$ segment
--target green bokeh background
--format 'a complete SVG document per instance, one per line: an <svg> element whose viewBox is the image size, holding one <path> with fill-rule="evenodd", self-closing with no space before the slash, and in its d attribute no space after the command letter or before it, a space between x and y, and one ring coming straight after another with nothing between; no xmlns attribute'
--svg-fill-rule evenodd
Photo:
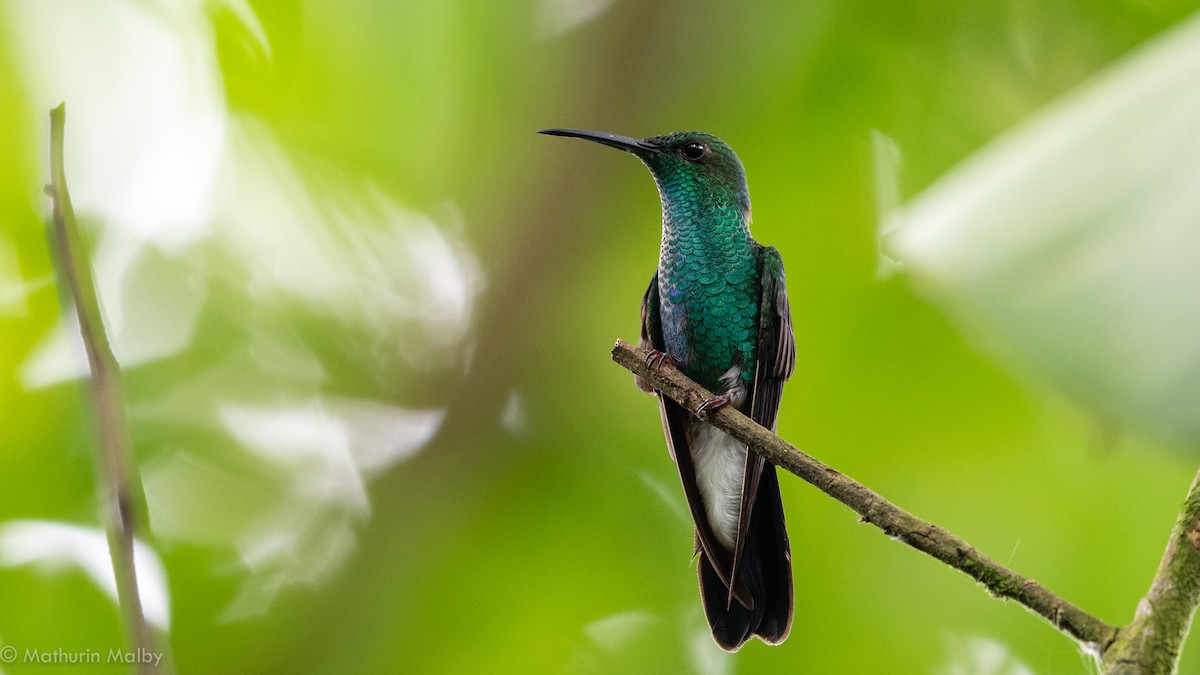
<svg viewBox="0 0 1200 675"><path fill-rule="evenodd" d="M370 517L354 524L358 546L328 579L285 589L262 617L219 622L242 581L233 546L158 542L171 587L173 652L179 672L675 672L954 673L1088 673L1088 662L1070 641L1019 607L994 600L969 579L885 537L797 478L782 477L796 583L796 617L790 640L775 649L756 643L726 657L706 638L689 556L693 538L653 404L607 356L615 338L636 338L639 300L657 260L659 204L647 172L626 154L533 134L540 127L569 126L643 136L683 129L707 129L732 144L748 168L756 239L779 248L787 265L798 353L797 372L785 392L778 432L797 445L1109 622L1126 624L1150 581L1196 464L1194 456L1117 429L979 351L899 276L876 275L878 211L871 132L883 133L899 147L901 197L911 197L1000 133L1197 9L1191 1L864 2L616 2L581 24L550 35L541 17L553 3L323 1L249 2L271 47L268 56L226 3L207 2L229 115L261 123L288 152L334 167L420 213L456 212L465 244L480 258L483 287L460 361L427 372L379 371L354 332L297 302L277 308L330 374L321 393L371 397L393 405L449 409L434 440L369 482ZM87 399L76 383L27 390L17 371L61 314L43 234L44 115L29 97L22 55L0 50L0 243L16 252L20 279L33 283L19 314L0 316L0 520L32 518L96 525ZM45 574L21 566L0 570L0 641L20 647L106 650L122 642L116 609L81 573ZM130 407L144 406L213 365L237 336L223 332L229 316L250 303L237 286L213 283L187 349L125 373ZM137 453L146 462L175 447L231 453L229 440L213 430L142 416L131 419ZM526 422L515 432L500 422L515 392ZM1182 672L1200 672L1200 646L1192 639ZM238 384L243 392L273 395L269 379ZM987 666L985 643L1001 647L1001 665ZM16 665L3 672L55 672L56 667ZM105 224L84 219L92 242ZM210 250L197 266L223 266Z"/></svg>

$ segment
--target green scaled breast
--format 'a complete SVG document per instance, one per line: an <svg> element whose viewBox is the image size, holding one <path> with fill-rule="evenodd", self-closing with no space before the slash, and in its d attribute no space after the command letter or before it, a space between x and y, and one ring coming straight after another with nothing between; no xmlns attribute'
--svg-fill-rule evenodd
<svg viewBox="0 0 1200 675"><path fill-rule="evenodd" d="M733 366L741 366L743 383L748 384L754 370L760 295L758 272L758 246L752 239L741 215L733 210L696 209L697 213L686 213L686 207L664 213L664 230L659 267L660 314L666 351L679 362L686 373L705 387L721 394L728 386L720 380ZM691 200L679 200L685 207Z"/></svg>

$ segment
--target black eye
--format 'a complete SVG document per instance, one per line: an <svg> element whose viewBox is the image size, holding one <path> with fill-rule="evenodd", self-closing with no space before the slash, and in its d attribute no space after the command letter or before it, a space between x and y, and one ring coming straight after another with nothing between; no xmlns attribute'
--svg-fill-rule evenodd
<svg viewBox="0 0 1200 675"><path fill-rule="evenodd" d="M682 149L682 153L685 159L695 162L703 158L707 151L707 147L702 143L696 141L692 141L684 145Z"/></svg>

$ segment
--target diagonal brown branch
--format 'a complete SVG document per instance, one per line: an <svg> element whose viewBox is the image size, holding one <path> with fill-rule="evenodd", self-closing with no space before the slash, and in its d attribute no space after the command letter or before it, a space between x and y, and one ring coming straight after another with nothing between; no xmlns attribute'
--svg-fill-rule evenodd
<svg viewBox="0 0 1200 675"><path fill-rule="evenodd" d="M1118 630L1063 599L1035 581L1024 577L986 557L958 536L923 520L894 505L867 487L801 451L730 406L726 406L711 414L708 420L772 462L803 479L859 514L862 520L876 526L892 537L974 578L997 597L1012 599L1049 621L1055 628L1079 642L1087 652L1103 655L1118 634ZM669 364L653 369L646 365L647 352L618 341L611 352L615 362L647 380L658 391L679 403L694 414L698 406L712 395Z"/></svg>
<svg viewBox="0 0 1200 675"><path fill-rule="evenodd" d="M102 497L107 501L109 546L123 620L130 645L146 654L155 654L153 634L143 612L137 581L134 552L137 469L133 459L126 425L119 366L106 334L90 262L81 243L65 177L64 152L65 103L51 110L50 155L51 181L46 190L53 202L53 219L50 239L53 260L60 282L77 314L91 373L90 385L91 401L100 441L98 449L98 480ZM155 672L155 665L139 662L140 672Z"/></svg>

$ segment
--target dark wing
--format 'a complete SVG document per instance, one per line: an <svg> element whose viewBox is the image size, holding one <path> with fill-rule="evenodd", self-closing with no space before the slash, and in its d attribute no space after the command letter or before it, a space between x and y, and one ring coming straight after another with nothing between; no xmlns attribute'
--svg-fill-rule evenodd
<svg viewBox="0 0 1200 675"><path fill-rule="evenodd" d="M643 297L641 305L641 327L637 347L642 349L662 351L664 349L659 309L658 274L656 270ZM639 389L647 393L655 393L653 387L640 376L635 375L635 382Z"/></svg>
<svg viewBox="0 0 1200 675"><path fill-rule="evenodd" d="M766 603L762 623L755 631L769 643L777 643L786 638L791 622L792 585L789 548L775 469L757 452L748 452L743 485L739 527L734 562L734 578L742 568L760 577ZM763 247L760 253L761 287L759 318L759 335L750 407L751 419L774 432L784 383L792 374L795 364L795 347L782 258L774 247ZM749 581L752 587L759 588L760 578Z"/></svg>
<svg viewBox="0 0 1200 675"><path fill-rule="evenodd" d="M751 404L752 418L761 425L774 431L784 383L791 375L795 366L795 343L782 259L774 247L764 247L761 254L762 290L760 313L760 328L756 370Z"/></svg>
<svg viewBox="0 0 1200 675"><path fill-rule="evenodd" d="M730 553L718 543L709 523L696 479L696 473L690 449L691 424L694 418L687 410L671 399L658 393L660 414L669 451L678 469L690 513L695 526L698 543L697 550L707 557L721 583L727 588L731 586L732 560ZM641 309L642 320L638 346L661 351L665 350L659 311L658 277L656 271L643 298ZM730 595L747 607L753 606L752 596L744 583L737 583ZM655 392L644 380L635 377L635 382L643 391Z"/></svg>

